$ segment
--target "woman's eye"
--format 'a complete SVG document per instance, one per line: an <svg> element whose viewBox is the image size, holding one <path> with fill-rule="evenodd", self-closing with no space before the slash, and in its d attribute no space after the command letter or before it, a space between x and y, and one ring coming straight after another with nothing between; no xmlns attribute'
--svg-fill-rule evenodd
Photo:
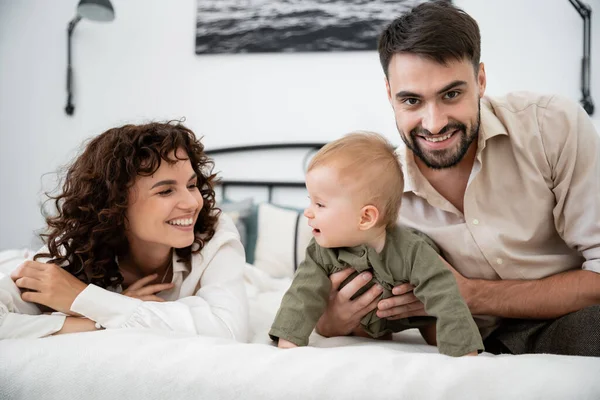
<svg viewBox="0 0 600 400"><path fill-rule="evenodd" d="M198 189L197 185L195 184L190 184L189 186L188 184L188 189L192 190L197 189Z"/></svg>
<svg viewBox="0 0 600 400"><path fill-rule="evenodd" d="M172 193L172 189L168 189L164 190L158 193L158 194L162 196L166 196Z"/></svg>

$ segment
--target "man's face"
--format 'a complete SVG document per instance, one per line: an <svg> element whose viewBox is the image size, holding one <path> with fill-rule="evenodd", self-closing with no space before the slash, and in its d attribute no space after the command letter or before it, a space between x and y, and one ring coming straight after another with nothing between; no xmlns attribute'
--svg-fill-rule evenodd
<svg viewBox="0 0 600 400"><path fill-rule="evenodd" d="M461 161L478 135L479 125L479 101L485 91L486 84L484 66L480 64L477 76L470 61L466 60L459 61L451 60L445 65L414 54L397 54L392 57L389 67L386 85L389 99L395 114L396 124L402 139L410 150L430 168L440 169L453 167Z"/></svg>

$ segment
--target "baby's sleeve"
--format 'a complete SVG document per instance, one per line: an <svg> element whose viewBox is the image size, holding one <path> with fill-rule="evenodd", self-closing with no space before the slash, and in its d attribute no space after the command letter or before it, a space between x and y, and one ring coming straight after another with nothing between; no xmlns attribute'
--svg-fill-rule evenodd
<svg viewBox="0 0 600 400"><path fill-rule="evenodd" d="M281 304L269 333L272 340L285 339L299 346L307 346L309 337L326 307L331 287L331 282L325 268L322 264L322 259L319 255L319 247L313 240L307 248L305 260L300 265L293 279L291 286L284 295Z"/></svg>
<svg viewBox="0 0 600 400"><path fill-rule="evenodd" d="M452 272L446 267L435 250L425 241L417 240L405 254L407 265L412 265L410 281L415 286L414 294L424 304L426 313L436 318L437 345L440 353L452 356L461 356L476 351L484 350L482 338L469 310L459 291Z"/></svg>

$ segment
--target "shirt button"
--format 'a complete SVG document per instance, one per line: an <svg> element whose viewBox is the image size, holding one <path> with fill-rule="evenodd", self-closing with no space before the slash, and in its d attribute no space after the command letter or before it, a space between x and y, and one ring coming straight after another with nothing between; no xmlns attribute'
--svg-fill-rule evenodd
<svg viewBox="0 0 600 400"><path fill-rule="evenodd" d="M503 260L501 258L497 258L496 261L497 264L499 265L503 264Z"/></svg>
<svg viewBox="0 0 600 400"><path fill-rule="evenodd" d="M479 220L477 219L473 219L472 223L475 225L478 225L479 224Z"/></svg>

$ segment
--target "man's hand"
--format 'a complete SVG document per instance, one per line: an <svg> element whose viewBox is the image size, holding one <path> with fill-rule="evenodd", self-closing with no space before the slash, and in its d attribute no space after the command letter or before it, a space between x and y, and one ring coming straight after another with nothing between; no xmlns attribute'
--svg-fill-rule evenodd
<svg viewBox="0 0 600 400"><path fill-rule="evenodd" d="M327 307L317 324L316 329L317 333L325 337L342 336L348 335L359 328L360 320L369 312L375 309L379 298L384 290L378 285L374 285L367 291L353 300L349 300L357 291L372 279L372 274L368 272L363 272L349 282L341 289L339 288L342 282L352 274L356 270L349 268L331 275L332 286Z"/></svg>
<svg viewBox="0 0 600 400"><path fill-rule="evenodd" d="M393 288L392 292L395 296L379 301L377 316L393 320L416 316L427 316L423 303L413 294L414 286L410 284L406 283ZM453 274L457 283L459 290L467 305L470 306L469 300L471 291L471 281L459 273L448 263L440 256L440 259L444 264Z"/></svg>
<svg viewBox="0 0 600 400"><path fill-rule="evenodd" d="M395 287L392 290L393 297L387 298L378 302L378 307L377 316L381 318L386 318L390 320L395 320L415 316L425 316L429 315L425 311L423 303L413 294L414 286L410 284L406 283Z"/></svg>
<svg viewBox="0 0 600 400"><path fill-rule="evenodd" d="M22 293L21 298L25 301L40 304L69 315L79 315L70 311L71 306L75 299L87 286L87 285L56 264L42 263L35 261L29 260L24 262L16 269L11 274L11 278L19 288L29 290Z"/></svg>
<svg viewBox="0 0 600 400"><path fill-rule="evenodd" d="M157 278L157 274L153 274L138 280L128 287L122 294L126 296L139 299L145 301L150 301L163 302L165 300L155 295L156 293L173 288L174 284L172 283L166 283L147 285Z"/></svg>

